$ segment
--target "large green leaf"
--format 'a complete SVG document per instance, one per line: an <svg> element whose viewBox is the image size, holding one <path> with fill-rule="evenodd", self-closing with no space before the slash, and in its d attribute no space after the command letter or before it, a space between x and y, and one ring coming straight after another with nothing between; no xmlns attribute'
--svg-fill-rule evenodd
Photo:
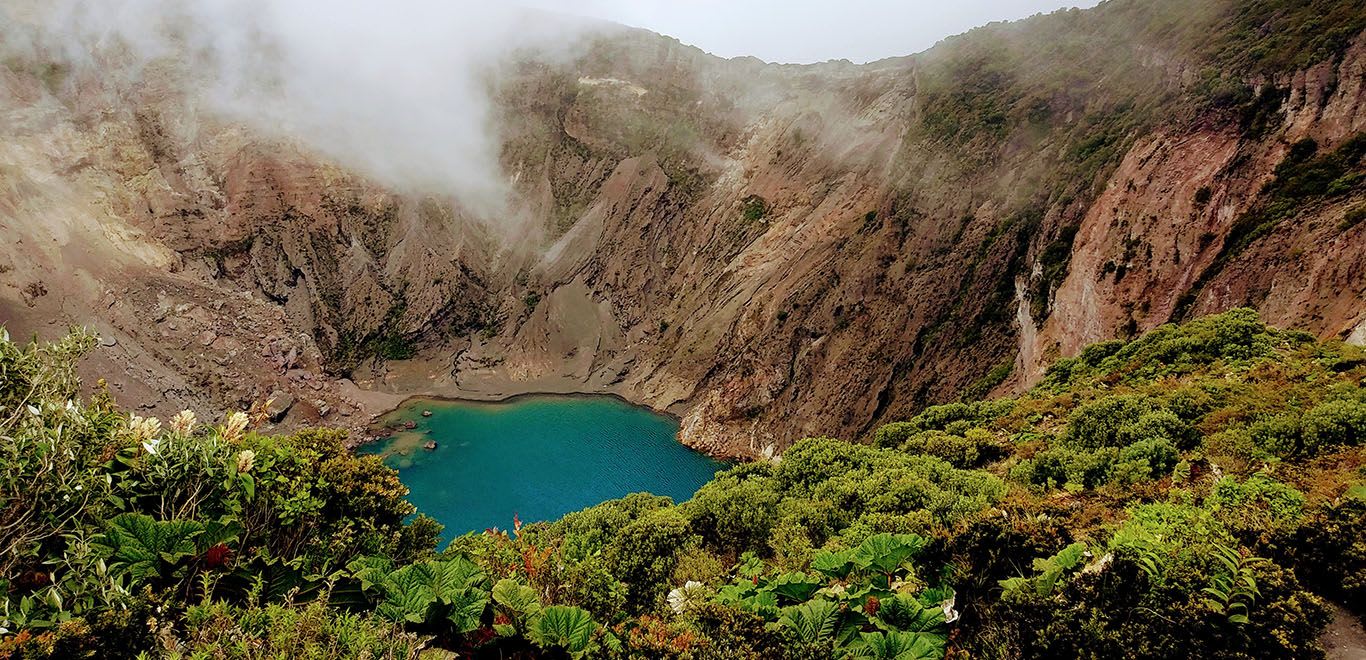
<svg viewBox="0 0 1366 660"><path fill-rule="evenodd" d="M179 565L196 556L196 537L204 532L204 526L199 522L187 520L157 521L144 514L126 513L113 518L106 532L95 540L94 544L105 552L111 566L118 572L126 572L136 579L155 577L168 577Z"/></svg>
<svg viewBox="0 0 1366 660"><path fill-rule="evenodd" d="M463 557L458 557L448 561L431 561L414 565L413 568L421 580L425 582L434 597L443 602L449 604L456 593L485 584L485 576L478 566Z"/></svg>
<svg viewBox="0 0 1366 660"><path fill-rule="evenodd" d="M883 632L862 633L860 639L850 650L850 656L861 658L874 658L878 660L941 660L945 654L946 640L945 636L922 633Z"/></svg>
<svg viewBox="0 0 1366 660"><path fill-rule="evenodd" d="M319 577L306 575L301 567L302 559L286 560L261 556L256 556L245 562L237 563L230 574L224 577L219 584L220 591L229 597L242 600L253 594L268 604L282 602L287 599L299 602L313 600L321 590L323 582Z"/></svg>
<svg viewBox="0 0 1366 660"><path fill-rule="evenodd" d="M362 591L379 590L393 569L393 560L386 556L378 556L366 556L358 558L348 563L346 568L350 575L360 582Z"/></svg>
<svg viewBox="0 0 1366 660"><path fill-rule="evenodd" d="M535 616L542 609L535 589L510 578L505 578L496 583L492 590L492 597L507 613L515 618Z"/></svg>
<svg viewBox="0 0 1366 660"><path fill-rule="evenodd" d="M198 555L203 555L211 548L220 544L224 545L231 544L237 541L242 531L242 526L230 516L226 516L217 520L204 523L202 532L195 537L196 551Z"/></svg>
<svg viewBox="0 0 1366 660"><path fill-rule="evenodd" d="M1039 572L1035 582L1036 593L1041 596L1047 596L1052 594L1060 581L1065 574L1082 565L1087 551L1087 544L1079 542L1071 544L1055 555L1047 558L1038 558L1033 561L1033 568Z"/></svg>
<svg viewBox="0 0 1366 660"><path fill-rule="evenodd" d="M814 593L824 585L825 580L817 576L807 574L803 572L794 572L780 575L773 579L767 586L774 594L791 602L803 602L811 598Z"/></svg>
<svg viewBox="0 0 1366 660"><path fill-rule="evenodd" d="M541 611L542 607L539 601L536 590L510 578L505 578L496 583L492 590L492 597L502 612L513 622L509 624L494 625L500 635L508 636L520 633L525 630L527 621Z"/></svg>
<svg viewBox="0 0 1366 660"><path fill-rule="evenodd" d="M446 616L458 633L465 634L477 629L481 626L484 612L489 602L488 593L476 588L465 588L450 593L448 601L449 610Z"/></svg>
<svg viewBox="0 0 1366 660"><path fill-rule="evenodd" d="M908 595L899 594L882 600L875 614L872 618L875 625L886 631L919 632L942 632L945 621L943 608L935 606L925 606L919 599Z"/></svg>
<svg viewBox="0 0 1366 660"><path fill-rule="evenodd" d="M379 604L376 611L379 615L396 622L425 623L432 604L436 602L437 598L431 591L429 576L415 566L407 566L390 574L385 581L385 600Z"/></svg>
<svg viewBox="0 0 1366 660"><path fill-rule="evenodd" d="M555 605L544 608L532 622L527 635L535 643L543 648L561 648L576 656L581 655L587 651L598 625L589 612L576 607Z"/></svg>
<svg viewBox="0 0 1366 660"><path fill-rule="evenodd" d="M836 552L822 550L817 552L812 559L811 568L831 578L842 579L848 576L854 567L853 558L853 550L847 550Z"/></svg>
<svg viewBox="0 0 1366 660"><path fill-rule="evenodd" d="M768 620L775 618L779 613L777 596L770 590L756 590L749 582L737 584L726 585L718 589L717 600L723 604L752 612L759 615Z"/></svg>
<svg viewBox="0 0 1366 660"><path fill-rule="evenodd" d="M778 622L780 626L789 629L797 639L804 643L817 644L832 642L839 630L842 613L838 603L824 600L815 600L806 603L784 608Z"/></svg>
<svg viewBox="0 0 1366 660"><path fill-rule="evenodd" d="M921 536L910 534L890 534L884 533L868 537L854 550L853 561L859 568L889 574L900 568L902 564L920 551L928 541Z"/></svg>

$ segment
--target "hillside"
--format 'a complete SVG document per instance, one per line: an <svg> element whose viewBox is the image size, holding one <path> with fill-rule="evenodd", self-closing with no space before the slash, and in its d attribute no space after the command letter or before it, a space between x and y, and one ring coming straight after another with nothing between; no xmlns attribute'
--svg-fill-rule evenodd
<svg viewBox="0 0 1366 660"><path fill-rule="evenodd" d="M184 407L225 413L274 397L280 430L319 424L352 428L358 440L369 417L408 393L493 398L526 391L607 391L685 417L683 441L719 455L752 456L819 433L853 440L938 402L1028 389L1051 361L1096 341L1136 335L1167 322L1251 304L1271 322L1360 343L1366 335L1362 139L1366 124L1366 15L1350 1L1112 0L1092 10L1061 12L972 31L916 55L865 65L773 66L750 59L722 60L646 31L607 31L561 59L525 54L499 71L495 92L498 175L512 183L507 223L447 195L402 189L363 174L305 142L279 138L212 111L184 57L137 62L112 45L92 65L7 37L0 69L0 223L10 240L0 247L0 316L16 336L58 337L70 323L92 326L108 345L83 369L108 381L118 402L167 416Z"/></svg>
<svg viewBox="0 0 1366 660"><path fill-rule="evenodd" d="M0 657L418 657L513 657L788 658L1097 657L1321 658L1320 634L1330 617L1327 600L1360 606L1366 597L1366 351L1266 326L1246 309L1151 331L1138 340L1101 342L1052 365L1040 383L1020 396L939 406L876 430L871 446L818 437L802 440L778 457L725 470L686 503L640 493L546 522L465 535L437 553L435 522L413 513L396 475L373 457L357 458L341 447L342 433L313 430L277 437L254 432L265 415L235 413L216 425L182 412L167 423L122 412L103 392L81 400L73 365L95 342L79 332L53 345L0 341L0 399L6 410L0 477L0 566L6 576Z"/></svg>

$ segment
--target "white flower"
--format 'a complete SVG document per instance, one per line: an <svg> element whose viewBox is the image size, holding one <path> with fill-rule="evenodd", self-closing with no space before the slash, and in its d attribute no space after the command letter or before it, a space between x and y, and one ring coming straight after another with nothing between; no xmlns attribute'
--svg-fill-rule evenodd
<svg viewBox="0 0 1366 660"><path fill-rule="evenodd" d="M237 457L237 469L238 473L246 473L252 470L255 454L252 450L242 450Z"/></svg>
<svg viewBox="0 0 1366 660"><path fill-rule="evenodd" d="M74 489L77 491L79 491L83 490L83 485L78 485L80 484L76 485Z"/></svg>
<svg viewBox="0 0 1366 660"><path fill-rule="evenodd" d="M196 424L196 416L191 410L182 410L173 417L170 422L171 428L177 433L181 435L187 436L191 434Z"/></svg>
<svg viewBox="0 0 1366 660"><path fill-rule="evenodd" d="M670 591L667 597L668 605L677 613L683 613L688 606L704 599L705 595L704 585L696 581L687 581L684 586Z"/></svg>
<svg viewBox="0 0 1366 660"><path fill-rule="evenodd" d="M157 455L157 449L161 441L159 438L152 438L142 443L142 448L150 455Z"/></svg>
<svg viewBox="0 0 1366 660"><path fill-rule="evenodd" d="M135 440L141 441L145 443L156 438L159 434L161 429L161 423L157 418L153 417L144 418L136 415L131 415L129 421L129 429ZM153 441L153 445L157 444Z"/></svg>
<svg viewBox="0 0 1366 660"><path fill-rule="evenodd" d="M249 423L249 419L247 415L241 412L234 412L227 415L224 421L222 432L222 437L226 440L233 442L241 438L242 435Z"/></svg>
<svg viewBox="0 0 1366 660"><path fill-rule="evenodd" d="M956 596L952 596L940 604L945 618L945 623L954 623L959 619L960 615L955 608Z"/></svg>

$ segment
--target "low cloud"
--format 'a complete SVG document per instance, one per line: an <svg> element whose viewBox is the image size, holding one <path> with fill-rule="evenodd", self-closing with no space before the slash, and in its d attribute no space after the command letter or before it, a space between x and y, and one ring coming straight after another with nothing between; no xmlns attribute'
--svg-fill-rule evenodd
<svg viewBox="0 0 1366 660"><path fill-rule="evenodd" d="M268 135L297 140L348 167L399 190L451 196L475 215L490 217L505 211L509 187L498 165L498 118L491 99L497 66L518 50L534 49L544 56L566 56L591 29L585 21L462 0L391 0L384 2L333 0L20 0L9 11L29 14L31 34L8 34L10 45L34 41L47 52L61 52L73 63L94 63L111 52L132 54L133 67L170 56L186 62L198 89L192 90L209 109Z"/></svg>

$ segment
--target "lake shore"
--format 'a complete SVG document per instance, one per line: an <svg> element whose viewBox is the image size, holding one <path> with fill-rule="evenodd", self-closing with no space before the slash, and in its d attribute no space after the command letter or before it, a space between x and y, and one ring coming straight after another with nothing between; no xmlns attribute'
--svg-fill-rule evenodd
<svg viewBox="0 0 1366 660"><path fill-rule="evenodd" d="M503 369L482 369L472 373L462 373L458 379L451 374L434 370L432 363L422 360L386 362L380 372L359 372L354 380L343 381L342 387L346 396L358 404L366 425L356 429L348 444L353 449L374 440L367 431L371 430L387 416L415 400L481 403L508 403L524 397L549 396L606 396L680 422L687 408L681 404L660 408L641 401L619 383L593 384L575 376L560 374L545 375L530 379L517 379ZM701 451L718 459L733 459Z"/></svg>

